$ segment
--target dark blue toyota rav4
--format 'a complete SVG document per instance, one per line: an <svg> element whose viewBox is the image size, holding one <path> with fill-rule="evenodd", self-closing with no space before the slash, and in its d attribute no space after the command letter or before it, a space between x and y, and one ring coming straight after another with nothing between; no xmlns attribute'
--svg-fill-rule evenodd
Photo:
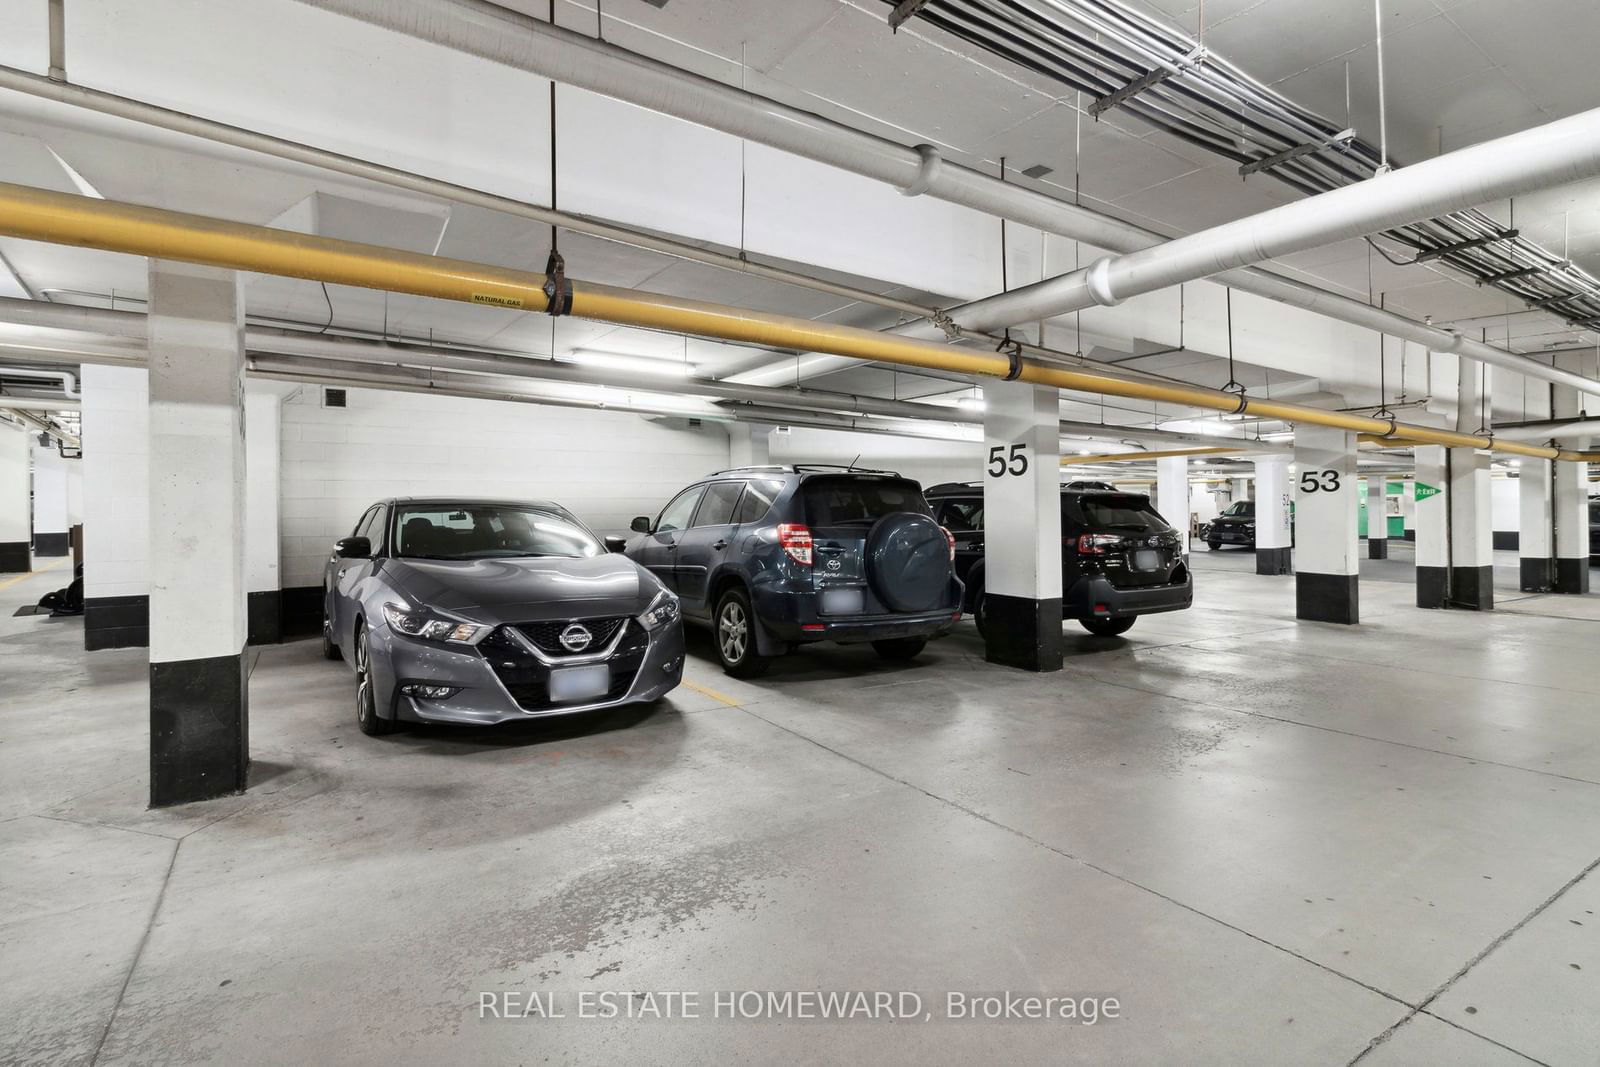
<svg viewBox="0 0 1600 1067"><path fill-rule="evenodd" d="M892 472L814 465L748 467L718 472L675 495L655 518L636 517L625 554L654 573L679 596L684 618L710 624L724 669L738 678L759 675L776 657L808 641L869 642L882 657L898 660L916 657L930 638L946 634L961 616L963 587L953 574L954 540L935 520L918 483Z"/></svg>

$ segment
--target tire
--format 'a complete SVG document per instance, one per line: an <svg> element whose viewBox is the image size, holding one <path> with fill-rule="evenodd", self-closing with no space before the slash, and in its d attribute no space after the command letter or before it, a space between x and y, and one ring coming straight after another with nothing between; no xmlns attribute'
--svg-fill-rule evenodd
<svg viewBox="0 0 1600 1067"><path fill-rule="evenodd" d="M339 646L332 640L330 620L325 618L322 627L322 654L324 659L332 661L341 661L343 656Z"/></svg>
<svg viewBox="0 0 1600 1067"><path fill-rule="evenodd" d="M1207 543L1208 549L1213 552L1220 551L1221 547L1221 543L1218 541L1208 540Z"/></svg>
<svg viewBox="0 0 1600 1067"><path fill-rule="evenodd" d="M881 658L893 662L899 662L911 660L921 653L928 643L926 638L918 637L901 638L880 640L871 642L873 647Z"/></svg>
<svg viewBox="0 0 1600 1067"><path fill-rule="evenodd" d="M358 683L356 698L357 723L362 733L371 736L381 736L394 732L398 725L393 720L385 719L378 715L369 669L366 629L358 622L355 631L354 652Z"/></svg>
<svg viewBox="0 0 1600 1067"><path fill-rule="evenodd" d="M1084 619L1080 621L1084 628L1096 636L1109 637L1118 636L1128 631L1134 625L1135 617L1123 617L1108 619Z"/></svg>
<svg viewBox="0 0 1600 1067"><path fill-rule="evenodd" d="M757 623L748 596L741 588L734 587L727 590L718 601L713 621L713 635L719 658L726 674L736 678L753 678L765 673L771 664L772 657L763 656L756 650L755 629Z"/></svg>
<svg viewBox="0 0 1600 1067"><path fill-rule="evenodd" d="M971 614L980 636L986 638L988 621L987 616L985 589L980 585L973 593Z"/></svg>
<svg viewBox="0 0 1600 1067"><path fill-rule="evenodd" d="M868 581L880 600L894 612L910 613L931 611L946 601L951 585L951 564L949 543L945 531L929 516L911 512L898 512L879 518L867 533L865 561Z"/></svg>

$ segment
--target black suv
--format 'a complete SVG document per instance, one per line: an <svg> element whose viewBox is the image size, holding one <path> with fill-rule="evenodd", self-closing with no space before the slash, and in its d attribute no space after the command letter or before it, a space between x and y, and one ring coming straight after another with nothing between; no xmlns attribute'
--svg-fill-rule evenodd
<svg viewBox="0 0 1600 1067"><path fill-rule="evenodd" d="M726 673L743 678L761 674L775 657L809 641L868 642L886 659L903 660L919 655L929 638L946 634L961 616L962 586L953 574L954 540L936 522L918 483L892 472L814 465L744 467L719 472L678 493L655 518L637 517L625 553L677 592L685 618L712 624L718 653Z"/></svg>
<svg viewBox="0 0 1600 1067"><path fill-rule="evenodd" d="M1064 488L1061 494L1062 582L1063 617L1077 620L1093 635L1116 636L1129 630L1138 615L1186 609L1192 605L1192 582L1180 535L1157 512L1147 496L1123 492ZM927 490L937 519L950 531L956 542L956 571L966 584L965 609L973 614L981 632L985 631L984 588L984 501L981 483L946 483Z"/></svg>
<svg viewBox="0 0 1600 1067"><path fill-rule="evenodd" d="M1256 534L1255 501L1251 500L1240 500L1229 504L1209 526L1205 536L1208 547L1213 551L1218 551L1224 545L1238 545L1254 549Z"/></svg>

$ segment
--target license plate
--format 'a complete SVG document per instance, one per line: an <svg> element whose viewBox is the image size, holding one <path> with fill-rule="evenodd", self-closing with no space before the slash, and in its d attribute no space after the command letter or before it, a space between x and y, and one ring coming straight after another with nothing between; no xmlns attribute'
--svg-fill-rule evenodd
<svg viewBox="0 0 1600 1067"><path fill-rule="evenodd" d="M1134 553L1133 558L1133 567L1138 570L1149 571L1159 570L1162 564L1161 554L1155 550L1142 550Z"/></svg>
<svg viewBox="0 0 1600 1067"><path fill-rule="evenodd" d="M550 698L555 702L574 701L600 696L606 693L610 687L610 670L605 664L552 670L549 681Z"/></svg>

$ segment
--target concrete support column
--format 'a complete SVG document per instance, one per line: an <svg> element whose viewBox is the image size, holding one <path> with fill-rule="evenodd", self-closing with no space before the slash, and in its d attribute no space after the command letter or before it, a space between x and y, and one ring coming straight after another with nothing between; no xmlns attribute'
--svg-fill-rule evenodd
<svg viewBox="0 0 1600 1067"><path fill-rule="evenodd" d="M1290 459L1286 456L1275 456L1254 461L1255 472L1256 572L1263 575L1282 575L1293 573L1292 547L1293 535L1291 504L1293 499L1290 481Z"/></svg>
<svg viewBox="0 0 1600 1067"><path fill-rule="evenodd" d="M1449 486L1447 501L1450 518L1450 606L1472 610L1489 610L1493 608L1493 537L1489 455L1472 449L1461 448L1448 450Z"/></svg>
<svg viewBox="0 0 1600 1067"><path fill-rule="evenodd" d="M1446 470L1446 448L1434 445L1420 445L1415 448L1415 477L1412 485L1416 558L1417 605L1423 608L1443 608L1448 606L1450 589L1450 566L1448 489L1449 483Z"/></svg>
<svg viewBox="0 0 1600 1067"><path fill-rule="evenodd" d="M1366 482L1368 559L1388 559L1388 523L1386 511L1387 491L1387 475L1367 477Z"/></svg>
<svg viewBox="0 0 1600 1067"><path fill-rule="evenodd" d="M1553 496L1555 571L1554 592L1570 594L1586 594L1590 588L1587 480L1588 464L1555 462L1553 466ZM1585 413L1585 397L1570 387L1553 385L1551 395L1552 416L1556 419L1577 417ZM1574 450L1588 450L1591 446L1591 438L1583 437L1563 440L1563 447ZM1577 356L1557 356L1557 365L1564 369L1582 372Z"/></svg>
<svg viewBox="0 0 1600 1067"><path fill-rule="evenodd" d="M1191 506L1187 456L1157 458L1157 510L1168 523L1182 535L1184 552L1189 551L1189 539Z"/></svg>
<svg viewBox="0 0 1600 1067"><path fill-rule="evenodd" d="M40 444L36 435L32 435L33 491L33 533L34 555L44 557L66 556L70 552L68 507L67 462L60 454L54 438L46 445Z"/></svg>
<svg viewBox="0 0 1600 1067"><path fill-rule="evenodd" d="M149 272L150 625L151 805L162 806L243 792L248 765L248 710L246 666L244 365L242 289L238 273L152 259Z"/></svg>
<svg viewBox="0 0 1600 1067"><path fill-rule="evenodd" d="M1519 461L1519 520L1520 590L1530 592L1548 592L1554 587L1553 515L1551 493L1552 461L1523 456Z"/></svg>
<svg viewBox="0 0 1600 1067"><path fill-rule="evenodd" d="M27 428L7 421L0 421L0 573L24 573L31 570L30 463L30 442L32 435Z"/></svg>
<svg viewBox="0 0 1600 1067"><path fill-rule="evenodd" d="M1356 467L1356 436L1349 432L1329 427L1303 426L1296 427L1295 454L1297 473L1295 491L1296 616L1303 620L1352 624L1359 622L1358 494L1360 487Z"/></svg>
<svg viewBox="0 0 1600 1067"><path fill-rule="evenodd" d="M984 483L985 528L984 601L987 661L1037 671L1058 671L1063 663L1059 427L1059 396L1054 388L1039 388L1022 382L984 381L985 474Z"/></svg>
<svg viewBox="0 0 1600 1067"><path fill-rule="evenodd" d="M81 369L84 502L84 642L87 650L145 646L148 642L148 463L150 442L148 428L148 374L147 370L86 364Z"/></svg>
<svg viewBox="0 0 1600 1067"><path fill-rule="evenodd" d="M247 384L245 397L246 531L247 642L252 645L274 643L282 639L279 500L280 496L280 395L275 384L254 382Z"/></svg>
<svg viewBox="0 0 1600 1067"><path fill-rule="evenodd" d="M1232 478L1230 482L1230 503L1250 499L1250 480L1246 478Z"/></svg>
<svg viewBox="0 0 1600 1067"><path fill-rule="evenodd" d="M729 467L737 467L766 465L770 463L770 437L773 426L765 424L728 423L730 459Z"/></svg>

